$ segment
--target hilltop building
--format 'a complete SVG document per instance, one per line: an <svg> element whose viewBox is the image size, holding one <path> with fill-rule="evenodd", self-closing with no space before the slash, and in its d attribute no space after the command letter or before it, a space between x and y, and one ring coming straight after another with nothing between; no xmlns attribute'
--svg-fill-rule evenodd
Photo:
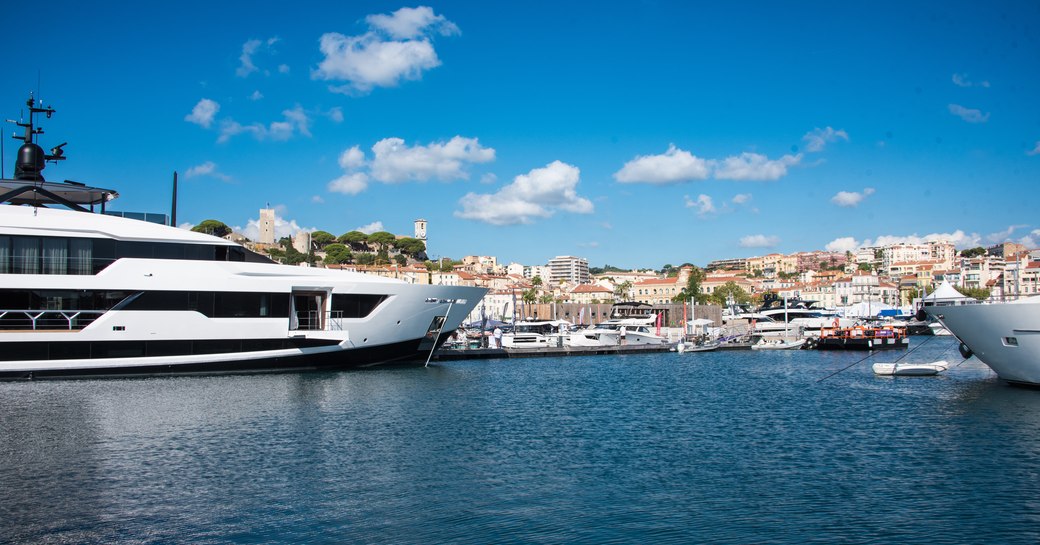
<svg viewBox="0 0 1040 545"><path fill-rule="evenodd" d="M275 210L268 208L259 210L259 219L258 223L259 233L258 242L262 244L273 244L276 242L275 235Z"/></svg>

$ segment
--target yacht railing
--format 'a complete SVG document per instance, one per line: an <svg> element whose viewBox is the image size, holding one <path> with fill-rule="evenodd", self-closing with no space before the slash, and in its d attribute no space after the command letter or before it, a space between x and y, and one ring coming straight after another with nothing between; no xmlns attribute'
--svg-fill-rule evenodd
<svg viewBox="0 0 1040 545"><path fill-rule="evenodd" d="M298 323L297 330L320 331L340 331L344 330L343 321L343 311L306 311L297 313Z"/></svg>
<svg viewBox="0 0 1040 545"><path fill-rule="evenodd" d="M106 312L104 311L32 309L28 310L0 309L0 330L49 330L70 331L81 330Z"/></svg>

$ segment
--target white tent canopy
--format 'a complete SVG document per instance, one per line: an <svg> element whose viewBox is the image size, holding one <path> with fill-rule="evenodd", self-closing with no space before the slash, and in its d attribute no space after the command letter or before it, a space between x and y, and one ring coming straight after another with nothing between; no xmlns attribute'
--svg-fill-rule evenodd
<svg viewBox="0 0 1040 545"><path fill-rule="evenodd" d="M929 302L962 300L968 298L955 289L948 281L943 281L933 292L923 297L921 301Z"/></svg>

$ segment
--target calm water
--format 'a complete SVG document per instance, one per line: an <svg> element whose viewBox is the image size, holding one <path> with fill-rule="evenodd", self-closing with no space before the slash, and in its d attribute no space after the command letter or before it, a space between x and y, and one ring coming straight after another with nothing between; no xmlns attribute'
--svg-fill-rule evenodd
<svg viewBox="0 0 1040 545"><path fill-rule="evenodd" d="M443 363L435 367L335 373L0 384L0 543L184 543L563 543L806 543L1038 543L1040 537L1040 392L1008 387L974 359L938 378L874 378L867 361L822 382L815 381L863 357L862 353L792 352L736 352ZM949 339L934 339L907 359L921 362L940 356L961 362Z"/></svg>

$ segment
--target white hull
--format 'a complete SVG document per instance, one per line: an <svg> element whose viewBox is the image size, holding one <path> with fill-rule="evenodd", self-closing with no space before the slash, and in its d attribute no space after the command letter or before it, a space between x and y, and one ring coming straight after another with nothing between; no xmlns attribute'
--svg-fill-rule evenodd
<svg viewBox="0 0 1040 545"><path fill-rule="evenodd" d="M793 341L786 341L779 339L763 339L751 346L751 350L793 350L800 349L806 342L805 338Z"/></svg>
<svg viewBox="0 0 1040 545"><path fill-rule="evenodd" d="M420 285L343 271L252 262L120 257L95 274L0 274L0 290L8 294L64 294L44 306L0 308L0 378L33 378L110 375L239 372L366 366L401 360L423 360L429 351L456 328L487 291L482 288ZM0 206L0 235L134 240L158 247L164 244L232 245L222 239L130 219L61 210ZM79 312L68 305L76 296L67 294L117 294L122 303L96 311ZM255 297L259 293L269 306L251 313L220 312L236 306L215 304L213 298ZM362 315L350 316L351 311L336 310L334 302L359 297L379 298ZM210 297L210 313L179 303L200 294ZM164 294L180 297L172 309ZM312 308L295 307L302 302L315 302ZM143 303L152 296L155 305Z"/></svg>
<svg viewBox="0 0 1040 545"><path fill-rule="evenodd" d="M976 357L995 371L1001 379L1015 383L1040 386L1040 295L1012 303L935 306L924 307L927 312L940 320L943 325L971 350Z"/></svg>
<svg viewBox="0 0 1040 545"><path fill-rule="evenodd" d="M875 363L872 367L874 373L883 376L933 376L948 369L948 364L945 360L932 363Z"/></svg>

